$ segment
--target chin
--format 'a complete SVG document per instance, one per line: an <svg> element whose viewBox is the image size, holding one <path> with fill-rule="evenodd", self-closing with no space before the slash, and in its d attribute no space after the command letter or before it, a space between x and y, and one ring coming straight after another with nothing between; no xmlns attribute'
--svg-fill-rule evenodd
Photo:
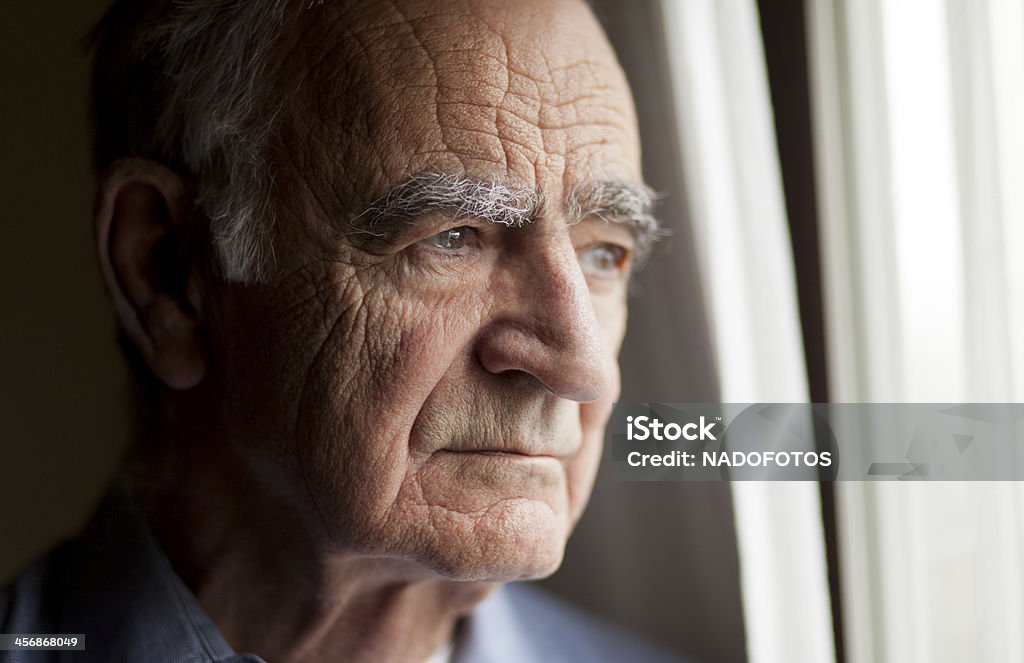
<svg viewBox="0 0 1024 663"><path fill-rule="evenodd" d="M570 528L568 513L554 510L549 504L539 500L516 498L499 502L482 512L471 515L459 514L451 518L449 536L439 539L424 561L443 577L460 581L484 581L501 582L544 578L555 572L561 565Z"/></svg>

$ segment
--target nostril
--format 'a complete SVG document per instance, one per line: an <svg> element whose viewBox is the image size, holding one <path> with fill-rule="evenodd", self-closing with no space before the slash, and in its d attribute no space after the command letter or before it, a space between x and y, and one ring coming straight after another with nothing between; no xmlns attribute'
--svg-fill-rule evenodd
<svg viewBox="0 0 1024 663"><path fill-rule="evenodd" d="M498 358L492 355L485 356L478 352L476 358L478 366L493 376L492 380L502 388L512 390L535 390L539 388L545 390L550 391L549 387L530 370L513 367L517 364L521 365L523 362L515 360L509 357Z"/></svg>
<svg viewBox="0 0 1024 663"><path fill-rule="evenodd" d="M501 371L498 375L508 378L524 380L527 379L533 379L533 376L527 372L523 370L517 369L506 369L508 370Z"/></svg>
<svg viewBox="0 0 1024 663"><path fill-rule="evenodd" d="M524 370L516 369L507 369L497 373L497 377L499 377L505 386L512 388L528 387L535 388L540 387L546 389L548 388L534 375Z"/></svg>

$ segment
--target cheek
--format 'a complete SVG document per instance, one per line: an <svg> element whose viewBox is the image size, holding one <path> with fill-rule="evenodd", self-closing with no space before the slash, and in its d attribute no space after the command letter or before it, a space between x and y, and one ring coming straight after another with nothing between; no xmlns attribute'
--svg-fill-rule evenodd
<svg viewBox="0 0 1024 663"><path fill-rule="evenodd" d="M585 444L578 455L567 468L570 517L570 522L574 525L582 515L591 494L604 447L605 428L619 394L620 377L617 355L624 337L627 319L625 284L620 291L603 296L596 296L592 299L596 318L600 326L607 353L606 359L613 374L614 389L606 398L595 402L580 404L579 409L580 424Z"/></svg>
<svg viewBox="0 0 1024 663"><path fill-rule="evenodd" d="M626 329L627 315L626 295L627 283L621 283L611 292L592 295L592 303L597 321L607 348L613 357L617 355L622 343Z"/></svg>
<svg viewBox="0 0 1024 663"><path fill-rule="evenodd" d="M294 435L307 479L312 475L321 502L328 502L332 520L346 522L349 532L356 532L382 520L421 461L410 447L410 437L425 402L467 346L477 317L464 302L454 297L422 298L392 287L368 287L345 293L346 301L336 306L338 315L326 325L329 331L309 358L308 377L298 406Z"/></svg>
<svg viewBox="0 0 1024 663"><path fill-rule="evenodd" d="M579 408L580 425L582 430L584 443L580 452L567 468L569 498L570 518L573 525L578 521L589 499L602 455L606 425L618 396L618 389L606 398L596 402L581 404ZM614 379L617 386L619 382L618 364L613 360Z"/></svg>
<svg viewBox="0 0 1024 663"><path fill-rule="evenodd" d="M589 500L600 463L603 447L604 423L607 417L603 403L581 405L581 418L583 422L583 435L584 443L579 454L575 457L567 469L567 485L569 505L569 516L572 527L581 516ZM610 403L606 411L610 414Z"/></svg>

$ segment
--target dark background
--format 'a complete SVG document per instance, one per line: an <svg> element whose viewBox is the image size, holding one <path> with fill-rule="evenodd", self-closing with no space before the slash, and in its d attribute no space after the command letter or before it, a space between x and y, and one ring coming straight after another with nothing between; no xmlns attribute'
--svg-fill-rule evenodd
<svg viewBox="0 0 1024 663"><path fill-rule="evenodd" d="M0 578L7 578L16 568L80 526L98 499L127 439L126 380L115 346L113 321L93 256L91 226L93 177L89 160L86 109L87 65L81 44L82 37L104 9L105 0L76 0L58 3L26 1L4 3L0 32L0 130L3 243L0 247L0 300L3 312L0 327L0 421L0 478L4 493L0 505Z"/></svg>

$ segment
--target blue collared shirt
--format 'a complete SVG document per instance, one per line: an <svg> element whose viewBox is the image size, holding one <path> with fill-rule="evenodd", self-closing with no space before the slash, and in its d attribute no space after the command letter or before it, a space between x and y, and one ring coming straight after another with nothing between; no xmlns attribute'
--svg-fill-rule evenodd
<svg viewBox="0 0 1024 663"><path fill-rule="evenodd" d="M119 500L109 497L81 536L56 549L27 570L0 594L0 634L85 634L85 651L0 652L0 663L84 662L140 663L264 663L257 655L234 652L155 542L143 520ZM565 606L534 589L518 584L504 586L484 601L460 624L458 640L452 654L453 663L628 661L639 663L666 663L675 660Z"/></svg>

